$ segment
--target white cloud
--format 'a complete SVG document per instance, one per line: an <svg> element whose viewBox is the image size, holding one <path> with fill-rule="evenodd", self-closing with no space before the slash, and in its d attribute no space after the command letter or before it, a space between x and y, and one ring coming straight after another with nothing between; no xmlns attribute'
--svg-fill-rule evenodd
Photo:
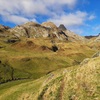
<svg viewBox="0 0 100 100"><path fill-rule="evenodd" d="M19 16L15 15L7 15L7 16L3 18L5 22L6 21L11 22L17 24L21 24L29 21L29 19Z"/></svg>
<svg viewBox="0 0 100 100"><path fill-rule="evenodd" d="M54 16L55 13L56 15L59 11L62 12L63 12L63 7L65 4L66 8L73 8L75 5L77 1L78 0L0 0L0 14L5 21L7 21L12 22L17 24L20 23L27 21L26 22L28 21L28 18L35 19L36 14L52 16ZM16 19L18 20L19 18L19 21L16 21Z"/></svg>
<svg viewBox="0 0 100 100"><path fill-rule="evenodd" d="M57 8L57 6L61 6L65 5L69 7L69 8L73 8L77 2L79 0L43 0L46 5L46 6L56 5ZM52 7L53 7L54 6L52 6Z"/></svg>
<svg viewBox="0 0 100 100"><path fill-rule="evenodd" d="M48 20L48 21L52 21L53 22L58 26L61 24L64 24L66 28L76 33L80 34L84 34L84 30L81 28L79 27L90 27L91 29L91 26L86 23L86 21L91 20L92 20L96 17L93 15L89 15L87 12L77 11L73 13L67 13L69 14L64 13L60 15L56 15L49 19Z"/></svg>
<svg viewBox="0 0 100 100"><path fill-rule="evenodd" d="M84 32L84 30L78 27L74 27L76 28L71 28L69 29L77 34L82 35Z"/></svg>
<svg viewBox="0 0 100 100"><path fill-rule="evenodd" d="M23 14L21 13L30 14L36 14L37 13L42 14L40 13L44 14L50 12L49 8L52 7L50 8L54 8L55 11L57 6L57 8L64 6L62 5L68 5L65 7L69 6L67 7L73 7L77 1L78 0L0 0L0 11L8 12L12 14L13 13L14 14L18 13L16 14L20 13ZM56 4L56 8L55 6Z"/></svg>
<svg viewBox="0 0 100 100"><path fill-rule="evenodd" d="M90 15L88 19L91 20L95 19L97 17L94 15Z"/></svg>
<svg viewBox="0 0 100 100"><path fill-rule="evenodd" d="M35 18L31 19L26 18L22 16L14 15L13 15L6 13L4 17L3 18L4 21L7 22L11 22L17 25L18 25L31 21L37 22Z"/></svg>
<svg viewBox="0 0 100 100"><path fill-rule="evenodd" d="M58 25L62 23L63 24L67 27L72 26L79 26L83 24L84 24L84 22L87 18L88 14L85 12L78 11L74 13L64 14L60 16L56 16L53 18L48 20L52 21L57 25Z"/></svg>

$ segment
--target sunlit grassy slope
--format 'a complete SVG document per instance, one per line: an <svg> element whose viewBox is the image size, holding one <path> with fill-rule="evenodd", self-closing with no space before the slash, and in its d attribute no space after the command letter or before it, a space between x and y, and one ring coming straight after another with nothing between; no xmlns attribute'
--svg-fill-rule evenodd
<svg viewBox="0 0 100 100"><path fill-rule="evenodd" d="M64 68L79 64L84 58L91 57L97 50L93 49L84 43L76 43L65 41L67 42L62 42L58 41L58 42L54 44L58 47L58 51L57 52L53 52L52 49L53 44L52 44L50 39L48 38L35 38L30 39L26 38L22 38L21 41L14 43L7 43L3 41L5 41L5 37L4 39L0 38L0 72L0 82L4 82L12 80L26 79L30 79L31 78L36 79L53 71L60 68Z"/></svg>
<svg viewBox="0 0 100 100"><path fill-rule="evenodd" d="M43 77L40 78L34 81L30 80L26 81L23 83L17 81L9 83L3 84L0 87L0 100L99 100L100 98L100 62L100 57L96 57L94 58L84 60L80 65L79 65L67 68L58 69L58 70L48 74Z"/></svg>
<svg viewBox="0 0 100 100"><path fill-rule="evenodd" d="M84 58L91 57L96 51L98 51L93 49L84 43L75 43L66 41L63 42L59 41L56 43L54 44L58 47L58 51L57 52L53 52L52 49L52 44L50 39L48 38L29 38L31 39L26 38L22 38L21 41L14 43L5 43L5 38L0 38L0 75L0 82L4 82L12 80L27 79L32 79L30 78L36 79L53 71L57 69L71 67L69 66L78 65Z"/></svg>

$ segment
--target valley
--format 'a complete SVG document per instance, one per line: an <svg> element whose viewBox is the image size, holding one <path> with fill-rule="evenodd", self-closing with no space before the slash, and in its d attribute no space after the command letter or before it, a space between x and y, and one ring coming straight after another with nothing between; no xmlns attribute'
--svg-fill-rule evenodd
<svg viewBox="0 0 100 100"><path fill-rule="evenodd" d="M87 100L99 100L99 94L100 88L99 84L100 68L100 54L95 57L92 56L98 52L100 53L100 35L96 36L98 37L93 37L89 38L89 39L74 33L64 27L64 25L60 25L58 28L54 23L50 22L46 22L42 24L40 24L32 22L28 22L28 23L18 26L11 28L1 25L0 28L0 100L86 100L86 97L88 98ZM83 60L86 59L86 61Z"/></svg>

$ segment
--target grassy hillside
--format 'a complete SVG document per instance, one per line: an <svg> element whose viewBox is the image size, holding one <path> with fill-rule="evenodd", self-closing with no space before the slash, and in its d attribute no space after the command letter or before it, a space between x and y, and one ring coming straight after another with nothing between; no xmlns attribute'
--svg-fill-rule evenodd
<svg viewBox="0 0 100 100"><path fill-rule="evenodd" d="M59 29L52 23L45 23L41 25L33 22L30 22L23 25L17 26L14 28L9 28L1 25L0 38L0 100L99 100L100 98L99 94L100 90L99 81L100 75L99 70L100 72L100 57L96 57L100 55L100 46L99 39L87 39L72 32L68 30ZM49 24L52 28L48 28ZM97 52L99 53L95 54L93 54ZM91 58L94 57L96 58Z"/></svg>
<svg viewBox="0 0 100 100"><path fill-rule="evenodd" d="M58 51L56 52L55 53L52 49L53 44L52 44L50 39L48 38L29 38L31 39L25 38L21 38L21 41L14 43L10 43L4 42L5 40L5 38L0 38L0 72L0 83L3 82L12 81L10 80L28 79L32 79L30 78L36 79L53 71L57 69L71 67L69 66L77 65L85 58L90 57L97 51L92 49L89 46L83 43L78 43L68 42L62 42L60 41L54 44L58 47Z"/></svg>
<svg viewBox="0 0 100 100"><path fill-rule="evenodd" d="M67 68L63 68L53 72L41 78L34 81L30 80L23 82L25 83L20 83L20 81L3 84L0 87L0 100L99 100L100 98L100 86L99 82L100 76L100 57L96 57L94 58L84 60L80 65L79 65Z"/></svg>

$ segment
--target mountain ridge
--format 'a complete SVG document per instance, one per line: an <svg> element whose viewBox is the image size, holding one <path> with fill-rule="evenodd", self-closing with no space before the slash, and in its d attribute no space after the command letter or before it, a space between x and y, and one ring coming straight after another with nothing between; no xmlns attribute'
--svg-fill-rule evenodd
<svg viewBox="0 0 100 100"><path fill-rule="evenodd" d="M99 36L88 39L72 32L70 30L66 29L64 25L60 25L58 28L54 23L50 22L46 22L42 24L42 25L35 22L29 22L21 25L19 25L13 28L9 28L2 25L0 27L0 82L0 100L11 100L15 99L20 100L52 100L78 100L76 99L85 100L99 100L98 97L99 92L98 87L98 83L99 77L95 76L99 76L100 62L100 38Z"/></svg>

